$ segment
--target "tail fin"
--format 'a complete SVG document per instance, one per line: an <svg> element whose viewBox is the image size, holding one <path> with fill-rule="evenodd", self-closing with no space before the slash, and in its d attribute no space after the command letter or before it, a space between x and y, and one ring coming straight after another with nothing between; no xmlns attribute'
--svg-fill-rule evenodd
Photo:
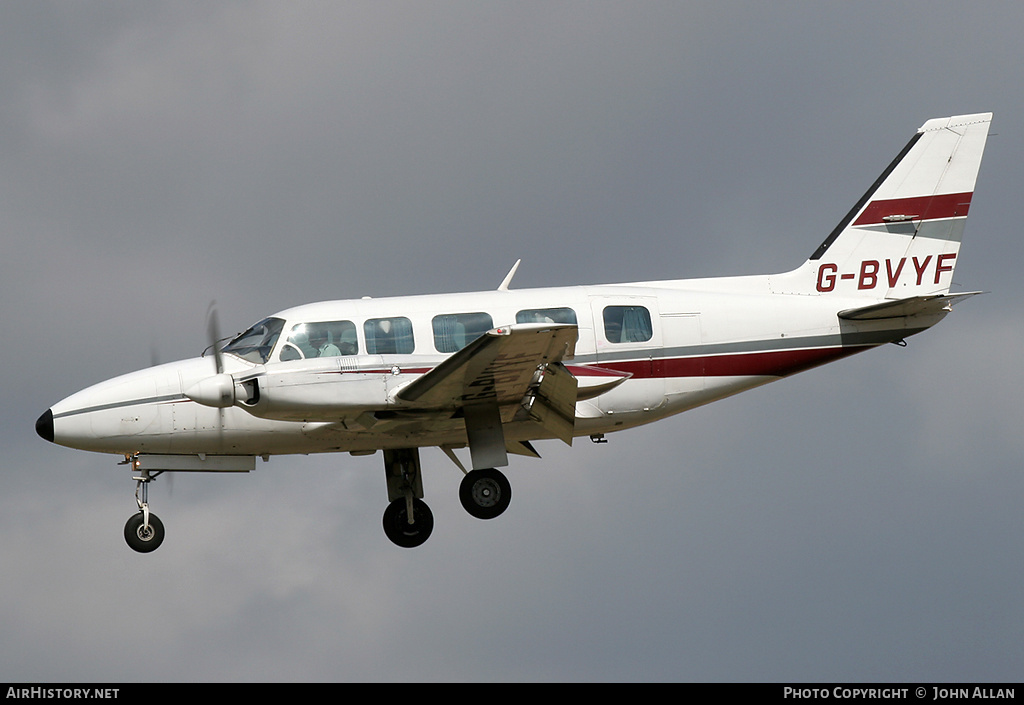
<svg viewBox="0 0 1024 705"><path fill-rule="evenodd" d="M832 293L881 299L899 299L948 293L992 116L986 113L928 120L884 172L800 269L773 279L773 290L794 293Z"/></svg>

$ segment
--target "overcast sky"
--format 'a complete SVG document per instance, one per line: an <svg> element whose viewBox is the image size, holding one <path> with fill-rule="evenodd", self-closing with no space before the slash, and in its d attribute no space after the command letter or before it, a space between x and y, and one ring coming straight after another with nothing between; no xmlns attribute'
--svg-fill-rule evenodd
<svg viewBox="0 0 1024 705"><path fill-rule="evenodd" d="M8 341L2 369L2 472L0 476L0 681L496 680L1019 681L1024 657L1022 316L1023 6L1020 2L217 2L37 2L5 2L0 23L0 310ZM397 549L380 529L386 494L381 456L279 456L246 476L182 475L153 483L149 500L168 530L159 552L137 555L124 544L122 525L136 509L132 476L115 458L52 446L35 436L33 422L48 406L82 387L150 364L198 355L205 346L206 307L216 299L225 333L289 306L324 299L494 289L517 258L523 258L514 288L785 271L804 261L922 123L928 118L984 111L996 113L956 274L957 288L991 292L967 301L932 331L643 428L612 436L608 445L539 443L543 460L512 458L513 505L498 521L473 520L458 504L459 471L436 449L421 454L435 533L419 550Z"/></svg>

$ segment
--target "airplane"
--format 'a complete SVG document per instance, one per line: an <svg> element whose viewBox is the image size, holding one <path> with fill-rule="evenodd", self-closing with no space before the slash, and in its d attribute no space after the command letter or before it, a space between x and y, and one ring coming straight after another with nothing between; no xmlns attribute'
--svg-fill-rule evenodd
<svg viewBox="0 0 1024 705"><path fill-rule="evenodd" d="M51 406L35 423L41 438L67 447L122 456L135 475L138 512L129 518L123 533L130 548L147 554L165 539L164 525L148 506L148 484L165 472L248 472L273 455L347 452L357 457L382 451L388 501L383 518L384 533L395 545L411 549L427 541L435 520L424 498L420 448L439 447L463 474L458 494L465 509L479 519L494 519L509 507L512 487L502 471L510 454L540 458L533 442L550 439L606 441L606 434L644 425L885 343L899 343L939 322L957 303L981 291L950 293L952 279L992 115L987 113L929 119L803 264L782 274L514 290L510 286L518 261L495 291L327 301L294 307L264 318L222 346L215 308L208 316L209 355L151 367L91 386ZM469 448L469 469L454 451Z"/></svg>

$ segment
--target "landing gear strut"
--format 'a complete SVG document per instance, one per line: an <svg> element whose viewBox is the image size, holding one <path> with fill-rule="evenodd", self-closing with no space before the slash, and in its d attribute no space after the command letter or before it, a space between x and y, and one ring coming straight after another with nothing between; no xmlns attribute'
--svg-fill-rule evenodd
<svg viewBox="0 0 1024 705"><path fill-rule="evenodd" d="M147 553L153 551L161 545L165 534L163 524L157 516L149 512L148 497L148 483L154 480L158 472L154 475L147 469L142 469L139 476L132 478L137 481L136 498L140 511L129 519L125 525L124 534L127 544L134 550L141 553ZM132 457L128 462L132 463L133 467L138 467Z"/></svg>
<svg viewBox="0 0 1024 705"><path fill-rule="evenodd" d="M404 449L384 450L384 459L389 499L390 503L383 516L383 530L390 541L403 548L412 548L423 544L431 534L433 527L433 516L427 504L422 501L423 493L418 448Z"/></svg>

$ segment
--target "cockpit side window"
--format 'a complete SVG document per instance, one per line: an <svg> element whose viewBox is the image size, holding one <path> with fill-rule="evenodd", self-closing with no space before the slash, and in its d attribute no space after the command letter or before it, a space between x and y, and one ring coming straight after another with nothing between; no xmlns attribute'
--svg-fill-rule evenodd
<svg viewBox="0 0 1024 705"><path fill-rule="evenodd" d="M278 318L271 317L257 323L237 337L223 348L222 352L230 353L254 363L265 363L268 359L279 336L284 326L284 320Z"/></svg>
<svg viewBox="0 0 1024 705"><path fill-rule="evenodd" d="M358 354L358 344L355 324L351 320L301 323L292 327L278 357L282 361Z"/></svg>
<svg viewBox="0 0 1024 705"><path fill-rule="evenodd" d="M415 347L411 321L404 317L369 319L364 324L364 331L366 342L367 354L411 354Z"/></svg>
<svg viewBox="0 0 1024 705"><path fill-rule="evenodd" d="M456 352L484 334L493 327L492 317L486 313L447 314L435 316L432 321L435 346L438 351L444 353Z"/></svg>

